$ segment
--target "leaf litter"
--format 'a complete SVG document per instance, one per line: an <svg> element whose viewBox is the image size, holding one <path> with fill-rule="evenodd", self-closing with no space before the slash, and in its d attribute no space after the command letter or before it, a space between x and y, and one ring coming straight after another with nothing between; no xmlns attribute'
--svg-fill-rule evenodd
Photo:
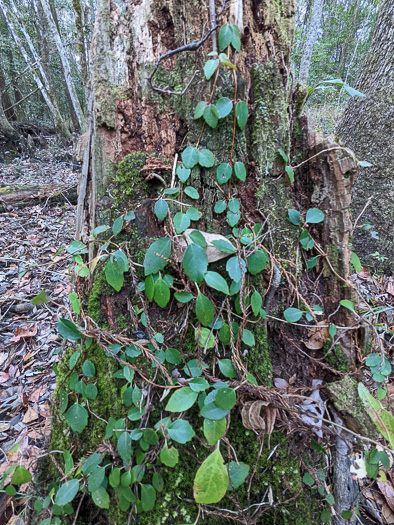
<svg viewBox="0 0 394 525"><path fill-rule="evenodd" d="M12 465L16 463L33 471L38 456L46 452L50 431L50 402L56 380L53 368L65 343L56 330L59 311L69 308L68 294L73 291L68 269L72 258L65 249L74 238L75 207L65 199L64 203L54 203L48 199L38 205L22 208L14 208L0 215L0 476ZM7 186L26 184L51 184L55 190L60 185L76 186L79 168L71 162L68 150L52 143L49 148L35 152L34 157L22 159L18 158L6 165L0 163L0 185ZM6 523L13 514L12 508L23 504L23 500L18 500L3 493L0 497L0 523ZM32 301L38 294L44 300Z"/></svg>

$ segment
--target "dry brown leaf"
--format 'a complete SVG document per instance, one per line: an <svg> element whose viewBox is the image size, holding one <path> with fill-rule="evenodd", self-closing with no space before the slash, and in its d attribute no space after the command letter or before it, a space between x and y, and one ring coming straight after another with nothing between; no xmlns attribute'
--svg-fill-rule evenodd
<svg viewBox="0 0 394 525"><path fill-rule="evenodd" d="M394 488L390 481L381 481L377 480L377 484L385 499L390 508L394 511Z"/></svg>
<svg viewBox="0 0 394 525"><path fill-rule="evenodd" d="M4 383L10 379L10 375L8 373L4 372L0 372L0 384L3 383Z"/></svg>
<svg viewBox="0 0 394 525"><path fill-rule="evenodd" d="M362 268L360 272L357 274L358 278L363 279L367 279L371 278L371 275L369 271L369 268L365 266L360 267Z"/></svg>
<svg viewBox="0 0 394 525"><path fill-rule="evenodd" d="M27 338L34 337L37 333L37 325L35 325L31 328L32 327L17 327L15 333L14 338L13 336L10 340L16 343L20 342L22 339Z"/></svg>
<svg viewBox="0 0 394 525"><path fill-rule="evenodd" d="M323 348L326 341L329 336L329 330L327 326L328 322L326 318L325 320L318 322L316 328L312 328L308 330L308 341L304 342L307 348L313 350L317 350Z"/></svg>
<svg viewBox="0 0 394 525"><path fill-rule="evenodd" d="M249 401L244 404L241 413L242 420L244 427L248 429L264 431L269 435L272 433L276 418L276 409L271 407L269 402L260 400L256 401Z"/></svg>
<svg viewBox="0 0 394 525"><path fill-rule="evenodd" d="M394 524L394 514L390 507L385 502L382 507L382 516L384 517L385 521L386 524L390 525Z"/></svg>
<svg viewBox="0 0 394 525"><path fill-rule="evenodd" d="M38 414L33 408L29 407L22 421L25 424L27 424L38 419Z"/></svg>
<svg viewBox="0 0 394 525"><path fill-rule="evenodd" d="M283 389L287 389L289 386L288 382L285 379L281 378L274 378L274 385L276 388Z"/></svg>
<svg viewBox="0 0 394 525"><path fill-rule="evenodd" d="M390 280L391 281L388 281L386 288L387 293L388 293L394 296L394 281Z"/></svg>

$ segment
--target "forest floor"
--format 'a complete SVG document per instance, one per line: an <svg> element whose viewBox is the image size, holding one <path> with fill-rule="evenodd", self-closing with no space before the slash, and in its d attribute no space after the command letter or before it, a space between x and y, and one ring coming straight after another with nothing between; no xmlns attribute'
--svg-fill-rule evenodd
<svg viewBox="0 0 394 525"><path fill-rule="evenodd" d="M46 197L41 203L22 208L15 207L0 214L0 476L14 463L21 464L30 469L47 447L50 433L50 399L55 386L55 374L53 368L65 343L57 332L58 313L67 315L69 301L68 294L73 290L68 270L72 258L65 249L74 238L75 208L65 197L63 202L55 202ZM80 166L73 164L69 151L53 143L48 149L36 151L33 157L15 158L8 164L0 164L0 187L22 185L50 185L55 192L57 187L77 185ZM23 505L23 500L18 500L3 493L0 497L0 525L7 523L13 513L12 506Z"/></svg>

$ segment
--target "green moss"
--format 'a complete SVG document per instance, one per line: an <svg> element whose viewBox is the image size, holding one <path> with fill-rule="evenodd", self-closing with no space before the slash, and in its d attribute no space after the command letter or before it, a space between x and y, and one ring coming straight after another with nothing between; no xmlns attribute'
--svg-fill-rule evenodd
<svg viewBox="0 0 394 525"><path fill-rule="evenodd" d="M116 175L113 180L114 187L112 191L113 197L113 206L122 213L129 209L133 209L145 198L149 191L148 185L144 177L141 173L141 169L144 167L147 155L141 152L129 153L118 165Z"/></svg>
<svg viewBox="0 0 394 525"><path fill-rule="evenodd" d="M343 351L340 345L336 344L332 350L326 358L327 364L336 370L343 372L350 372L350 367L349 360ZM323 351L326 354L331 346L332 340L328 339L324 346Z"/></svg>
<svg viewBox="0 0 394 525"><path fill-rule="evenodd" d="M103 296L107 295L111 295L115 292L107 283L104 271L101 267L95 272L95 276L92 288L88 296L88 301L87 308L88 314L95 322L100 323L104 329L103 321L102 310L102 300Z"/></svg>
<svg viewBox="0 0 394 525"><path fill-rule="evenodd" d="M257 379L259 384L263 384L268 387L273 387L272 378L273 376L272 365L269 353L269 346L267 338L267 330L265 326L260 325L256 325L256 329L254 330L255 342L256 342L255 346L249 349L247 356L248 371L254 375Z"/></svg>

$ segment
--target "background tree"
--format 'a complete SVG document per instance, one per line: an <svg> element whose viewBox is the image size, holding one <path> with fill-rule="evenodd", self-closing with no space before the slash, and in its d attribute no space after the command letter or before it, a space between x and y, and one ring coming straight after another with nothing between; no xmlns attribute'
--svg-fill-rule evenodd
<svg viewBox="0 0 394 525"><path fill-rule="evenodd" d="M313 51L315 43L318 37L323 10L324 0L314 0L311 13L310 22L308 27L307 34L301 59L299 73L299 82L306 84L308 80L309 71L311 64Z"/></svg>
<svg viewBox="0 0 394 525"><path fill-rule="evenodd" d="M371 224L371 230L357 229L354 238L355 249L365 262L393 272L394 251L391 226L394 222L394 200L392 160L394 155L392 135L392 124L394 116L394 69L392 59L394 52L394 31L393 27L394 5L390 0L384 0L381 5L371 46L363 64L356 86L366 96L357 100L351 99L346 107L343 118L339 124L337 132L343 141L354 150L359 159L369 162L373 166L361 168L356 179L353 196L353 213L356 218L363 210L369 198L373 199L360 219L359 226L367 222ZM372 230L378 234L370 235Z"/></svg>

